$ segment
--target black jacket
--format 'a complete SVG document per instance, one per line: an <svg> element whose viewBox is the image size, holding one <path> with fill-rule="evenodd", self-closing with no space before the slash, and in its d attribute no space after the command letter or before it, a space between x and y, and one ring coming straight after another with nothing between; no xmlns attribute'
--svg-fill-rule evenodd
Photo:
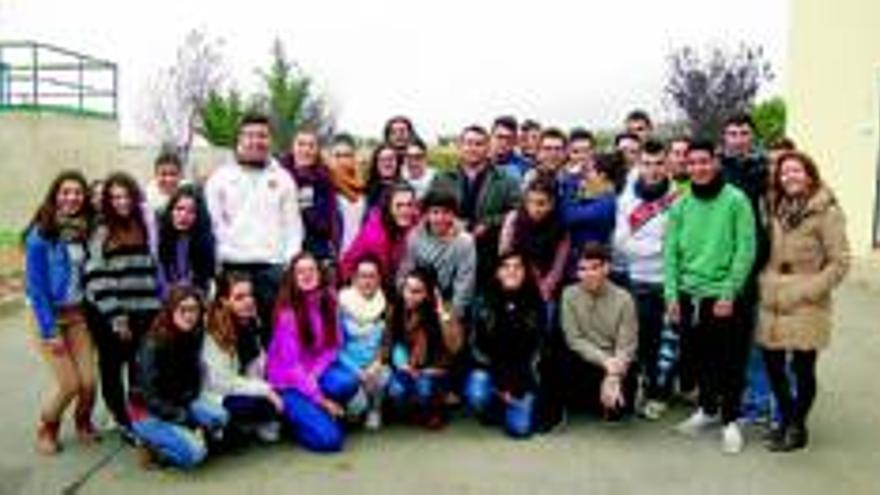
<svg viewBox="0 0 880 495"><path fill-rule="evenodd" d="M178 335L172 340L165 340L150 334L144 338L137 352L137 388L136 392L143 401L149 413L163 420L184 424L188 419L188 405L200 395L202 382L201 350L203 335L200 329L186 335Z"/></svg>

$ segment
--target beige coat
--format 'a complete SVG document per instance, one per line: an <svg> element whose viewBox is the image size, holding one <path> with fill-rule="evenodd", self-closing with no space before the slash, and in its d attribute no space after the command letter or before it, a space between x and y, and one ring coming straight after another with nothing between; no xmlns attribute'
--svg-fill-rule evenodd
<svg viewBox="0 0 880 495"><path fill-rule="evenodd" d="M761 300L758 342L765 348L777 350L815 350L824 348L829 344L832 314L831 292L842 280L848 270L850 255L846 232L844 213L829 190L823 187L809 200L803 220L794 228L786 229L778 217L771 217L771 252L769 261L760 278Z"/></svg>

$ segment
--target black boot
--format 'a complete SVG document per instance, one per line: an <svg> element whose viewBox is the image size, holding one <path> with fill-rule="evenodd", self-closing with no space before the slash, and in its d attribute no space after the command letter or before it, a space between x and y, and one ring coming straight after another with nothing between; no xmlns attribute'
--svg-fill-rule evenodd
<svg viewBox="0 0 880 495"><path fill-rule="evenodd" d="M773 428L767 432L764 438L766 448L772 452L782 452L786 451L786 440L788 428L784 425L780 425Z"/></svg>
<svg viewBox="0 0 880 495"><path fill-rule="evenodd" d="M805 425L801 423L802 424L796 424L789 428L786 434L786 442L787 450L797 450L805 448L808 443L808 431Z"/></svg>

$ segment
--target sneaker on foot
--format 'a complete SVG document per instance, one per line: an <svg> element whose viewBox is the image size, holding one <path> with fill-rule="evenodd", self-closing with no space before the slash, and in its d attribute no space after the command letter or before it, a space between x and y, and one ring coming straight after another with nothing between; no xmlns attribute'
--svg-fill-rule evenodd
<svg viewBox="0 0 880 495"><path fill-rule="evenodd" d="M655 400L648 400L641 410L641 415L648 420L655 421L661 419L667 408L666 403Z"/></svg>
<svg viewBox="0 0 880 495"><path fill-rule="evenodd" d="M260 424L255 430L255 435L261 442L268 443L277 443L280 439L280 433L281 427L280 423L276 421Z"/></svg>
<svg viewBox="0 0 880 495"><path fill-rule="evenodd" d="M722 452L726 454L738 454L743 450L744 440L742 433L739 426L736 422L732 422L723 427L722 432Z"/></svg>
<svg viewBox="0 0 880 495"><path fill-rule="evenodd" d="M707 429L720 423L720 419L718 415L708 415L701 409L699 409L684 421L678 424L675 429L682 434L690 436L695 436Z"/></svg>

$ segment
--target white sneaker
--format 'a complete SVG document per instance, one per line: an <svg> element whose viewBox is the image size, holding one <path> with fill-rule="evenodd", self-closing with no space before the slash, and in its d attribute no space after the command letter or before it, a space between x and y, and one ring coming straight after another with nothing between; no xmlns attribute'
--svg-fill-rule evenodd
<svg viewBox="0 0 880 495"><path fill-rule="evenodd" d="M739 426L736 422L731 422L722 428L722 443L721 447L724 454L738 454L743 450L744 444L744 439Z"/></svg>
<svg viewBox="0 0 880 495"><path fill-rule="evenodd" d="M651 421L656 421L661 419L667 408L666 403L655 400L648 400L640 411L643 417Z"/></svg>
<svg viewBox="0 0 880 495"><path fill-rule="evenodd" d="M690 436L695 436L707 429L720 423L720 419L718 414L712 415L705 414L702 409L699 409L684 421L678 424L675 428L679 433Z"/></svg>
<svg viewBox="0 0 880 495"><path fill-rule="evenodd" d="M381 428L382 424L382 417L381 412L377 409L371 409L367 414L365 422L365 428L371 431L375 431Z"/></svg>
<svg viewBox="0 0 880 495"><path fill-rule="evenodd" d="M261 424L255 430L256 437L261 441L267 443L277 443L280 439L280 423L276 421L273 421Z"/></svg>

